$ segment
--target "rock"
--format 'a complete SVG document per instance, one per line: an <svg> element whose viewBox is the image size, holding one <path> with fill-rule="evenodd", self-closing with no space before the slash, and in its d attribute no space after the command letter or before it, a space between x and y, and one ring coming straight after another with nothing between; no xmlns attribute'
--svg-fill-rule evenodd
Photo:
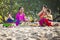
<svg viewBox="0 0 60 40"><path fill-rule="evenodd" d="M11 38L7 38L7 40L13 40Z"/></svg>
<svg viewBox="0 0 60 40"><path fill-rule="evenodd" d="M7 36L8 35L4 34L0 36L7 37Z"/></svg>
<svg viewBox="0 0 60 40"><path fill-rule="evenodd" d="M60 37L58 36L54 37L50 40L60 40Z"/></svg>
<svg viewBox="0 0 60 40"><path fill-rule="evenodd" d="M0 27L3 27L3 24L0 24Z"/></svg>
<svg viewBox="0 0 60 40"><path fill-rule="evenodd" d="M54 37L59 36L60 36L60 28L52 27L17 27L15 28L0 28L0 36L1 40L49 40L54 39ZM4 39L3 38L4 36Z"/></svg>
<svg viewBox="0 0 60 40"><path fill-rule="evenodd" d="M16 37L16 40L22 40L24 39L20 37Z"/></svg>
<svg viewBox="0 0 60 40"><path fill-rule="evenodd" d="M37 40L33 38L32 38L28 38L28 40Z"/></svg>
<svg viewBox="0 0 60 40"><path fill-rule="evenodd" d="M0 37L0 40L2 40L4 39Z"/></svg>

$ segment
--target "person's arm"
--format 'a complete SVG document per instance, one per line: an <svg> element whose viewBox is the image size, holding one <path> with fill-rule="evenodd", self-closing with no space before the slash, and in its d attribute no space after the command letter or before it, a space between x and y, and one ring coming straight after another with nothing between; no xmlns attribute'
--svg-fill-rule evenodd
<svg viewBox="0 0 60 40"><path fill-rule="evenodd" d="M53 15L51 15L51 20L53 20Z"/></svg>
<svg viewBox="0 0 60 40"><path fill-rule="evenodd" d="M44 10L41 11L36 15L40 16L40 15L43 11Z"/></svg>
<svg viewBox="0 0 60 40"><path fill-rule="evenodd" d="M51 15L48 16L47 14L47 16L49 20L53 20L53 16Z"/></svg>
<svg viewBox="0 0 60 40"><path fill-rule="evenodd" d="M16 13L15 19L18 20L19 20L19 16L20 14L18 13L20 12Z"/></svg>
<svg viewBox="0 0 60 40"><path fill-rule="evenodd" d="M12 20L15 20L13 19L15 18L11 17Z"/></svg>
<svg viewBox="0 0 60 40"><path fill-rule="evenodd" d="M25 18L26 19L27 19L26 15Z"/></svg>
<svg viewBox="0 0 60 40"><path fill-rule="evenodd" d="M26 15L25 17L25 21L28 21L28 19Z"/></svg>
<svg viewBox="0 0 60 40"><path fill-rule="evenodd" d="M10 15L9 14L9 19L10 17L13 21L15 19Z"/></svg>

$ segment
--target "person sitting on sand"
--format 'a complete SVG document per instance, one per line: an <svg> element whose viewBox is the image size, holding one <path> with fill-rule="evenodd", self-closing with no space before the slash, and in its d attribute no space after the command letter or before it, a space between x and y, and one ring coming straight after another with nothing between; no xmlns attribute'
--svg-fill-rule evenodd
<svg viewBox="0 0 60 40"><path fill-rule="evenodd" d="M11 14L12 13L9 13L7 18L6 21L8 23L13 23L14 19Z"/></svg>
<svg viewBox="0 0 60 40"><path fill-rule="evenodd" d="M19 10L16 15L16 26L20 25L19 24L19 23L27 21L26 18L26 16L24 12L24 8L23 7L19 7Z"/></svg>
<svg viewBox="0 0 60 40"><path fill-rule="evenodd" d="M52 26L53 26L53 14L52 16L51 11L52 10L48 9L47 8L46 15L43 17L47 19L45 19L46 24L48 24Z"/></svg>
<svg viewBox="0 0 60 40"><path fill-rule="evenodd" d="M52 26L48 19L44 17L49 14L47 14L48 12L47 11L48 9L46 5L43 5L42 11L38 13L39 18L40 16L40 21L39 22L40 26Z"/></svg>

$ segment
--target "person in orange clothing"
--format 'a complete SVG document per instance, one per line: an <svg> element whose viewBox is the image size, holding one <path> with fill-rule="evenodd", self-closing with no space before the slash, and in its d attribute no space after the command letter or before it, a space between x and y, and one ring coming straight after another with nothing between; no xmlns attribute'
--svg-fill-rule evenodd
<svg viewBox="0 0 60 40"><path fill-rule="evenodd" d="M44 5L41 12L38 13L38 15L40 18L39 22L40 26L52 26L50 21L49 21L47 17L49 17L46 15L49 15L50 11L50 9L48 12L48 9L46 5Z"/></svg>
<svg viewBox="0 0 60 40"><path fill-rule="evenodd" d="M47 8L46 4L45 6L44 4L42 9L38 14L38 15L40 18L41 20L46 14Z"/></svg>

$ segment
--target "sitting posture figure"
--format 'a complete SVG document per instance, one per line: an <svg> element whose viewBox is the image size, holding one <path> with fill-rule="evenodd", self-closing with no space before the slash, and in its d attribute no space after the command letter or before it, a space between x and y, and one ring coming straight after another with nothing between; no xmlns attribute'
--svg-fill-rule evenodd
<svg viewBox="0 0 60 40"><path fill-rule="evenodd" d="M24 22L26 21L26 17L24 12L24 8L22 7L20 7L18 13L16 15L16 26L20 25L19 24L19 23Z"/></svg>
<svg viewBox="0 0 60 40"><path fill-rule="evenodd" d="M8 16L6 20L8 23L13 23L14 18L13 18L11 14L8 14Z"/></svg>
<svg viewBox="0 0 60 40"><path fill-rule="evenodd" d="M45 22L48 26L52 26L53 24L53 17L49 8L46 12L46 15L44 16L45 20Z"/></svg>
<svg viewBox="0 0 60 40"><path fill-rule="evenodd" d="M40 21L39 22L40 26L53 26L51 25L52 15L50 13L52 12L47 8L48 7L44 5L41 12L38 13L38 16L40 16Z"/></svg>

